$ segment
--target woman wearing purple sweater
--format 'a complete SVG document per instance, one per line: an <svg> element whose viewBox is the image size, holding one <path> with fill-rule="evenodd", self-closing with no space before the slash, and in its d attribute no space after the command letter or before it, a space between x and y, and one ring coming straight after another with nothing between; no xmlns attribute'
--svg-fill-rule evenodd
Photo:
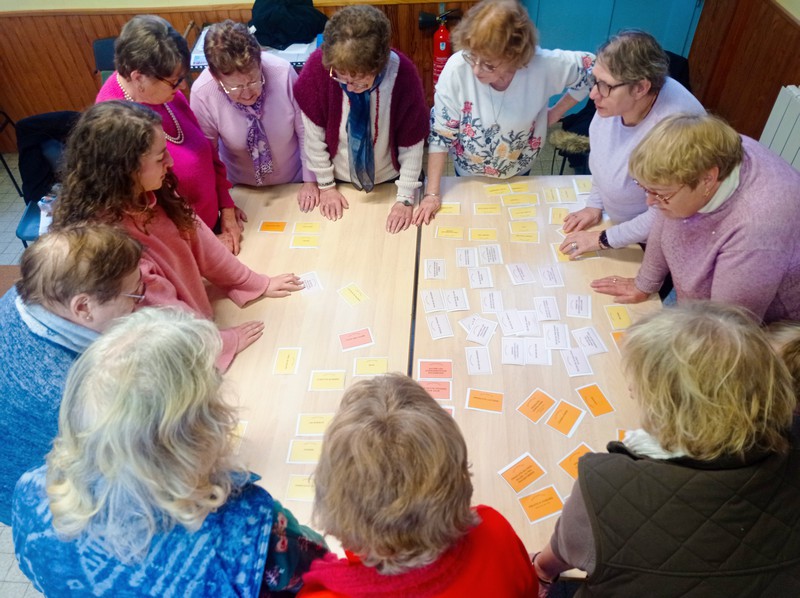
<svg viewBox="0 0 800 598"><path fill-rule="evenodd" d="M781 159L752 139L741 136L720 118L709 115L678 114L665 119L651 131L632 153L629 166L631 174L647 195L648 204L657 207L659 212L651 230L643 263L635 279L611 276L592 282L594 290L614 296L621 303L638 303L659 289L667 272L671 272L679 303L689 300L706 299L746 307L763 323L800 319L800 192L800 174Z"/></svg>

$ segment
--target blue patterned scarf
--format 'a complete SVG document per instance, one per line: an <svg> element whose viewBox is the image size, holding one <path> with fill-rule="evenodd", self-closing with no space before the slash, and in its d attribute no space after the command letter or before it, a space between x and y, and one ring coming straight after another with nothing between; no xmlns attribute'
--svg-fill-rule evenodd
<svg viewBox="0 0 800 598"><path fill-rule="evenodd" d="M356 188L368 192L372 191L374 187L374 149L372 139L372 128L370 118L370 104L371 92L377 89L382 81L385 73L385 68L375 79L371 88L360 93L350 92L345 84L339 84L350 101L350 108L347 125L350 174L350 179Z"/></svg>
<svg viewBox="0 0 800 598"><path fill-rule="evenodd" d="M233 106L244 113L248 120L247 143L247 150L253 161L256 183L259 187L263 185L266 175L273 172L273 160L267 136L261 121L266 92L266 84L265 84L257 101L251 106L242 105L228 97Z"/></svg>

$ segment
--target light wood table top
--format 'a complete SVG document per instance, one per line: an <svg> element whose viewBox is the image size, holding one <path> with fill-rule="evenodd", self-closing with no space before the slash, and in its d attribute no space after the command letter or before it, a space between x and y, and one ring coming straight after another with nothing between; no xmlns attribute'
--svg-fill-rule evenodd
<svg viewBox="0 0 800 598"><path fill-rule="evenodd" d="M603 252L599 257L558 264L565 286L545 289L539 267L557 263L550 244L562 242L559 225L548 224L550 207L567 208L572 212L582 207L582 196L577 195L578 203L546 204L544 190L572 186L573 178L589 181L589 177L519 177L506 182L528 184L530 191L539 195L535 218L526 222L537 222L540 243L511 242L509 210L503 203L518 197L510 193L504 197L487 195L487 185L498 181L481 178L443 178L443 202L460 202L460 215L438 214L433 225L422 229L417 313L413 354L413 376L418 377L418 359L452 359L452 399L441 404L451 406L468 444L475 489L473 504L487 503L503 513L531 551L538 550L550 539L556 516L531 525L517 498L553 485L563 499L571 492L573 480L557 463L584 441L595 451L603 451L608 441L616 439L618 428L628 429L638 427L638 415L621 372L619 352L611 336L612 326L603 307L613 303L611 297L594 293L589 286L590 280L611 274L634 276L644 255L639 247ZM481 314L481 289L471 289L468 268L456 266L457 248L477 247L488 244L501 245L503 265L488 265L494 285L490 290L501 291L504 310L535 310L534 297L555 297L560 315L559 323L566 324L570 331L593 325L609 351L587 358L594 374L569 378L559 351L552 351L552 365L501 365L502 330L499 326L488 344L492 368L492 375L467 375L465 348L481 346L466 340L467 333L457 322L475 312L488 320L499 321L495 314ZM563 399L587 412L570 438L546 425L550 412L535 424L515 409L538 387L558 401ZM424 290L466 288L470 310L446 312L455 336L432 341L421 297ZM497 473L528 451L547 473L517 494ZM504 393L502 414L465 409L468 388ZM597 382L616 411L594 418L575 389ZM567 294L591 296L591 319L567 316ZM506 264L529 264L536 280L533 284L513 285ZM446 280L425 279L425 259L445 259ZM656 298L628 308L632 320L661 306ZM497 240L469 241L470 229L496 229ZM437 226L446 229L463 228L463 240L436 237ZM473 207L477 204L500 204L499 213L476 215L475 210L492 212L498 208ZM576 347L576 341L570 336L570 346Z"/></svg>

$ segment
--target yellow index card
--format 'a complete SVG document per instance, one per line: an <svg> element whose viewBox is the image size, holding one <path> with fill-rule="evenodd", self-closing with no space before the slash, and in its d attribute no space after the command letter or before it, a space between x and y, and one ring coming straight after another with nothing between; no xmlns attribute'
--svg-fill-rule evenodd
<svg viewBox="0 0 800 598"><path fill-rule="evenodd" d="M573 203L577 202L577 196L573 187L569 186L570 187L562 187L558 188L558 191L561 203Z"/></svg>
<svg viewBox="0 0 800 598"><path fill-rule="evenodd" d="M501 198L503 206L516 206L537 205L539 202L539 196L535 193L525 193L521 194L505 195Z"/></svg>
<svg viewBox="0 0 800 598"><path fill-rule="evenodd" d="M533 233L512 233L510 236L510 241L517 243L539 243L539 232Z"/></svg>
<svg viewBox="0 0 800 598"><path fill-rule="evenodd" d="M545 199L545 203L550 204L559 203L559 198L557 190L554 188L544 188L542 190Z"/></svg>
<svg viewBox="0 0 800 598"><path fill-rule="evenodd" d="M475 216L476 215L499 215L501 212L501 205L492 203L478 203L473 206Z"/></svg>
<svg viewBox="0 0 800 598"><path fill-rule="evenodd" d="M322 436L333 418L334 413L300 413L298 417L296 429L297 436Z"/></svg>
<svg viewBox="0 0 800 598"><path fill-rule="evenodd" d="M345 380L346 374L344 370L315 370L311 372L309 388L310 391L322 391L343 390L345 385Z"/></svg>
<svg viewBox="0 0 800 598"><path fill-rule="evenodd" d="M293 231L294 233L315 234L320 233L321 229L321 222L297 222L294 224Z"/></svg>
<svg viewBox="0 0 800 598"><path fill-rule="evenodd" d="M273 367L273 375L290 375L296 373L299 364L299 360L302 349L299 347L288 347L284 348L278 348Z"/></svg>
<svg viewBox="0 0 800 598"><path fill-rule="evenodd" d="M289 452L287 460L288 463L317 463L321 454L322 444L322 440L307 440L293 439L290 443Z"/></svg>
<svg viewBox="0 0 800 598"><path fill-rule="evenodd" d="M443 202L437 214L438 215L460 215L461 211L461 204L458 202Z"/></svg>
<svg viewBox="0 0 800 598"><path fill-rule="evenodd" d="M509 223L510 232L513 234L535 233L538 232L538 223L535 221L527 220L525 221L513 221Z"/></svg>
<svg viewBox="0 0 800 598"><path fill-rule="evenodd" d="M436 226L436 237L440 238L462 240L464 233L463 227L444 227Z"/></svg>
<svg viewBox="0 0 800 598"><path fill-rule="evenodd" d="M307 502L312 502L314 498L315 488L312 477L308 475L298 475L292 474L290 477L286 495L286 499Z"/></svg>
<svg viewBox="0 0 800 598"><path fill-rule="evenodd" d="M510 188L508 184L492 184L484 186L487 195L492 196L501 195L510 191Z"/></svg>
<svg viewBox="0 0 800 598"><path fill-rule="evenodd" d="M336 292L349 304L354 306L369 299L365 292L355 283L351 283L341 288Z"/></svg>
<svg viewBox="0 0 800 598"><path fill-rule="evenodd" d="M605 309L614 330L623 330L629 328L632 323L630 315L627 308L623 305L607 305Z"/></svg>
<svg viewBox="0 0 800 598"><path fill-rule="evenodd" d="M491 228L469 228L469 239L475 241L496 241L498 237L497 236L497 229Z"/></svg>
<svg viewBox="0 0 800 598"><path fill-rule="evenodd" d="M517 207L511 207L508 209L510 220L524 220L536 218L537 214L537 209L533 206L521 206Z"/></svg>
<svg viewBox="0 0 800 598"><path fill-rule="evenodd" d="M529 191L529 183L525 182L516 182L509 184L511 191L515 193L523 193Z"/></svg>
<svg viewBox="0 0 800 598"><path fill-rule="evenodd" d="M362 357L354 359L354 376L371 376L384 374L388 372L389 366L389 362L388 357Z"/></svg>
<svg viewBox="0 0 800 598"><path fill-rule="evenodd" d="M290 248L318 248L320 241L320 237L315 235L293 235L291 239Z"/></svg>

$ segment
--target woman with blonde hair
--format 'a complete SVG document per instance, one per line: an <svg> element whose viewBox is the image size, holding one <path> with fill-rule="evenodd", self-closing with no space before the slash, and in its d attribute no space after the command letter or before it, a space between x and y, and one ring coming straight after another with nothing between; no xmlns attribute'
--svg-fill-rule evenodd
<svg viewBox="0 0 800 598"><path fill-rule="evenodd" d="M58 411L68 370L74 361L115 319L129 314L143 298L144 284L138 268L142 246L121 230L101 225L71 227L44 235L24 251L20 264L21 279L0 300L0 363L0 435L4 440L0 449L0 523L11 525L11 500L15 483L25 471L41 462L48 451L57 432Z"/></svg>
<svg viewBox="0 0 800 598"><path fill-rule="evenodd" d="M501 596L509 598L535 595L537 587L528 554L519 538L502 515L486 505L470 509L472 491L466 445L455 421L413 379L397 374L357 382L346 391L338 411L325 434L321 457L314 475L315 489L314 516L321 528L341 541L348 558L339 560L332 555L314 563L304 578L305 585L299 596L306 598L337 598L357 596L413 596L417 598L480 596Z"/></svg>
<svg viewBox="0 0 800 598"><path fill-rule="evenodd" d="M578 596L714 597L792 595L800 594L800 512L800 422L792 419L795 403L788 371L751 315L741 308L700 301L647 316L628 331L622 353L630 390L641 411L642 429L628 432L623 441L608 444L608 453L587 454L578 461L578 477L549 544L533 558L538 575L546 587L561 571L576 567L588 572L587 583Z"/></svg>
<svg viewBox="0 0 800 598"><path fill-rule="evenodd" d="M453 33L453 42L458 51L450 57L437 83L429 139L427 181L424 197L414 217L414 224L428 223L441 205L440 182L445 170L448 154L452 157L456 173L461 176L485 176L503 179L528 173L544 142L548 127L559 120L567 110L588 96L591 84L590 75L595 56L591 53L541 49L537 47L537 32L523 5L518 0L483 0L470 9ZM563 93L561 99L551 108L547 108L550 96Z"/></svg>
<svg viewBox="0 0 800 598"><path fill-rule="evenodd" d="M146 287L144 305L176 305L209 319L214 316L204 279L216 286L239 306L264 297L285 297L303 286L293 273L270 277L254 272L243 264L222 245L203 221L197 217L178 191L160 117L148 107L128 102L111 101L93 105L82 114L67 141L63 187L54 209L53 228L89 222L119 225L145 246L141 269ZM235 356L261 337L264 322L253 321L221 331L223 346L219 366L226 370Z"/></svg>
<svg viewBox="0 0 800 598"><path fill-rule="evenodd" d="M210 596L258 596L263 592L297 589L310 560L327 552L321 536L304 527L233 461L230 439L237 422L235 411L221 396L222 377L214 365L222 345L213 324L176 310L143 309L122 321L85 352L70 372L61 409L58 436L45 465L26 473L19 481L15 490L13 537L21 568L38 590L51 597L76 592L93 595Z"/></svg>
<svg viewBox="0 0 800 598"><path fill-rule="evenodd" d="M629 165L631 175L647 196L648 204L657 208L659 212L651 230L643 263L635 279L610 276L592 282L592 289L613 296L617 302L634 303L643 301L660 288L667 274L671 273L679 304L688 300L706 299L746 307L759 321L800 320L800 190L800 174L782 159L752 139L740 135L719 117L703 114L677 114L666 118L653 128L631 154Z"/></svg>

